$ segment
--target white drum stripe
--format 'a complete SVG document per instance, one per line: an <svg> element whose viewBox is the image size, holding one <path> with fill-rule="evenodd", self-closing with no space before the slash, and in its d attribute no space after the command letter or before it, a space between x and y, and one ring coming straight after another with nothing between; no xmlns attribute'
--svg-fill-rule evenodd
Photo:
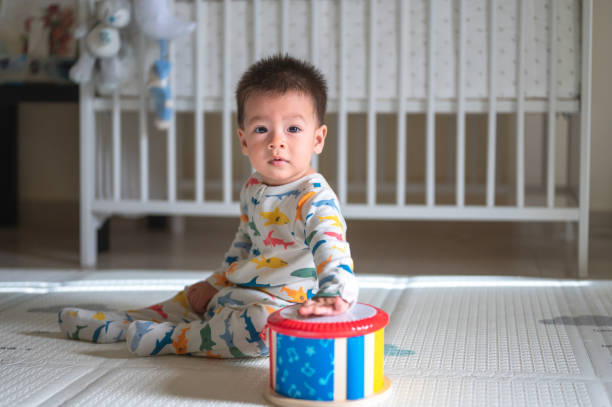
<svg viewBox="0 0 612 407"><path fill-rule="evenodd" d="M364 397L366 397L373 394L374 384L374 369L375 347L375 333L371 333L364 336Z"/></svg>
<svg viewBox="0 0 612 407"><path fill-rule="evenodd" d="M346 373L347 365L347 342L346 338L336 338L334 342L334 401L339 401L346 400L347 377Z"/></svg>
<svg viewBox="0 0 612 407"><path fill-rule="evenodd" d="M271 370L270 374L271 376L271 385L274 390L276 390L276 373L277 365L276 367L277 360L276 331L269 330L270 337L269 341L270 353L272 357ZM268 329L270 328L265 328Z"/></svg>

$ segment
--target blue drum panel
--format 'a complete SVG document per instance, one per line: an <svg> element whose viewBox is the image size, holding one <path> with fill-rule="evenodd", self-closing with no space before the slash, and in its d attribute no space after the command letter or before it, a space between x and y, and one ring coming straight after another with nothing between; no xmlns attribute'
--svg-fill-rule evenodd
<svg viewBox="0 0 612 407"><path fill-rule="evenodd" d="M276 391L280 394L293 398L332 401L334 394L334 339L319 339L301 338L279 334L277 334L276 359Z"/></svg>

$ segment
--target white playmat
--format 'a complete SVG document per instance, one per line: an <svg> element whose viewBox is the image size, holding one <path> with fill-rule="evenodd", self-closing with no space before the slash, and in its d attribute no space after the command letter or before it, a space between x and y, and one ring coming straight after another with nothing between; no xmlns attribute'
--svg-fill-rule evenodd
<svg viewBox="0 0 612 407"><path fill-rule="evenodd" d="M360 276L361 301L380 307L390 314L390 323L385 332L385 373L392 381L392 394L384 405L407 406L510 406L610 406L612 385L612 281L578 281L517 278ZM204 273L158 272L103 272L2 270L0 277L0 406L58 405L237 406L266 405L262 395L268 382L268 359L214 360L192 357L167 356L146 358L132 356L123 344L98 345L66 339L58 332L57 313L64 306L121 309L143 306L168 297L188 283L204 277Z"/></svg>

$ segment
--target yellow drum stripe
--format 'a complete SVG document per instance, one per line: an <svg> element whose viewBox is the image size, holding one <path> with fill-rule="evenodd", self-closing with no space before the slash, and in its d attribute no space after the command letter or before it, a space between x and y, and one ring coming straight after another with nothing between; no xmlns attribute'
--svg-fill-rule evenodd
<svg viewBox="0 0 612 407"><path fill-rule="evenodd" d="M375 347L374 370L374 393L375 393L382 389L384 385L384 328L375 332Z"/></svg>
<svg viewBox="0 0 612 407"><path fill-rule="evenodd" d="M276 332L266 327L265 329L269 329L269 336L270 334L269 342L271 358L271 369L270 373L271 377L271 385L272 389L276 391L276 381L277 359Z"/></svg>

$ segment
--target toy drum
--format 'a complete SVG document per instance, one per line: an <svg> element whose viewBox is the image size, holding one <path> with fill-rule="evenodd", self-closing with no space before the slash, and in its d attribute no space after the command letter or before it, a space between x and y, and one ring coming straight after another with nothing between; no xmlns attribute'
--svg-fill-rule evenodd
<svg viewBox="0 0 612 407"><path fill-rule="evenodd" d="M384 375L383 368L384 346L384 327L388 324L389 318L385 312L375 307L363 303L359 303L345 313L337 316L303 317L298 314L299 303L274 312L268 319L267 334L270 352L270 387L266 395L269 401L286 405L303 405L287 402L293 400L339 402L348 403L380 395L390 387L390 382Z"/></svg>

